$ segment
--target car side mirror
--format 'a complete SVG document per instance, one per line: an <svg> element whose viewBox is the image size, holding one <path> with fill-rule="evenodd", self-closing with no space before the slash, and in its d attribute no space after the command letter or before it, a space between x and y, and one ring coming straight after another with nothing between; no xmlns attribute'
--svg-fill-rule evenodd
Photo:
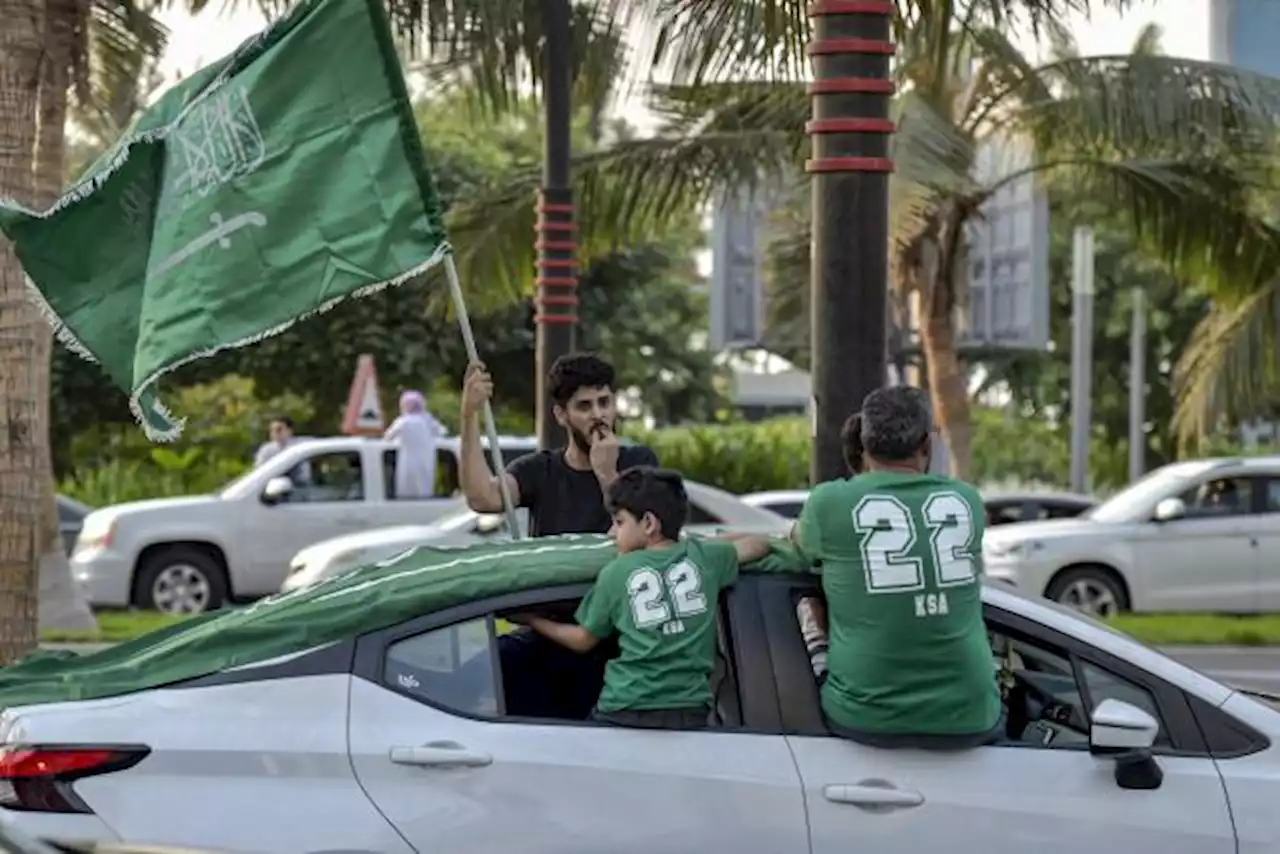
<svg viewBox="0 0 1280 854"><path fill-rule="evenodd" d="M1156 522L1169 522L1184 517L1187 512L1186 504L1182 499L1175 497L1162 499L1155 507L1154 518Z"/></svg>
<svg viewBox="0 0 1280 854"><path fill-rule="evenodd" d="M1095 756L1112 758L1115 762L1115 779L1118 786L1127 789L1150 790L1160 788L1164 774L1152 755L1151 750L1159 732L1159 722L1147 712L1131 704L1115 699L1105 699L1093 711L1089 741L1090 752Z"/></svg>
<svg viewBox="0 0 1280 854"><path fill-rule="evenodd" d="M294 484L290 477L284 476L271 477L265 486L262 495L263 502L267 504L276 504L285 500L294 491Z"/></svg>

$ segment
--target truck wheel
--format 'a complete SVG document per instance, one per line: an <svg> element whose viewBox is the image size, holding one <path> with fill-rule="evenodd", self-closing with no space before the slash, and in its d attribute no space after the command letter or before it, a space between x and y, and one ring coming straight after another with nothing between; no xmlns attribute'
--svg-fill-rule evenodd
<svg viewBox="0 0 1280 854"><path fill-rule="evenodd" d="M134 591L135 605L168 614L190 615L220 608L227 599L227 585L225 571L214 558L202 550L188 546L172 546L157 550L144 559L137 574Z"/></svg>

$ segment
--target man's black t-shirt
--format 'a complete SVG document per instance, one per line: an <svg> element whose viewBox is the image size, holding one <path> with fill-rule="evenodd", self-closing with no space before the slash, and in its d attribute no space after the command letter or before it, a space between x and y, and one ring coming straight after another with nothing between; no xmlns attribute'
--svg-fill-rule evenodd
<svg viewBox="0 0 1280 854"><path fill-rule="evenodd" d="M529 509L529 536L534 537L571 533L607 533L611 525L611 517L605 509L603 496L597 476L590 470L582 471L571 468L564 459L565 448L534 452L513 461L505 470L515 478L518 485L520 505ZM658 466L657 457L651 449L639 444L620 447L617 468L619 472L634 466Z"/></svg>

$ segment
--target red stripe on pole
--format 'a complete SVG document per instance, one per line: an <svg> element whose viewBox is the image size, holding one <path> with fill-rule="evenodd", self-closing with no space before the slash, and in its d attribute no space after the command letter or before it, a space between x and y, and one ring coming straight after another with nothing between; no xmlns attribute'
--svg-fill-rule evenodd
<svg viewBox="0 0 1280 854"><path fill-rule="evenodd" d="M539 306L576 306L580 303L578 297L571 295L541 295L537 297L536 301Z"/></svg>
<svg viewBox="0 0 1280 854"><path fill-rule="evenodd" d="M534 319L535 323L551 325L561 325L576 324L580 318L575 314L536 314Z"/></svg>
<svg viewBox="0 0 1280 854"><path fill-rule="evenodd" d="M544 276L539 276L535 278L535 284L541 287L577 288L578 284L577 279L568 277Z"/></svg>
<svg viewBox="0 0 1280 854"><path fill-rule="evenodd" d="M889 173L893 171L893 160L889 158L863 157L833 157L807 160L805 164L805 169L807 173L857 172L880 173Z"/></svg>
<svg viewBox="0 0 1280 854"><path fill-rule="evenodd" d="M576 251L577 246L575 241L568 241L544 240L540 239L535 242L535 250L570 252Z"/></svg>
<svg viewBox="0 0 1280 854"><path fill-rule="evenodd" d="M834 78L822 80L815 80L807 85L808 95L839 94L873 94L892 95L896 89L893 80L879 78Z"/></svg>
<svg viewBox="0 0 1280 854"><path fill-rule="evenodd" d="M577 228L576 224L571 221L560 221L539 219L535 225L535 231L575 232Z"/></svg>
<svg viewBox="0 0 1280 854"><path fill-rule="evenodd" d="M896 13L894 3L881 0L821 0L809 5L807 12L809 17L832 15L867 14L871 15L892 16Z"/></svg>
<svg viewBox="0 0 1280 854"><path fill-rule="evenodd" d="M850 133L872 133L891 134L895 132L895 124L892 120L877 118L826 118L806 121L805 129L808 134Z"/></svg>
<svg viewBox="0 0 1280 854"><path fill-rule="evenodd" d="M892 42L875 39L851 38L840 38L838 39L827 39L811 42L806 49L808 56L850 54L895 55L896 47Z"/></svg>

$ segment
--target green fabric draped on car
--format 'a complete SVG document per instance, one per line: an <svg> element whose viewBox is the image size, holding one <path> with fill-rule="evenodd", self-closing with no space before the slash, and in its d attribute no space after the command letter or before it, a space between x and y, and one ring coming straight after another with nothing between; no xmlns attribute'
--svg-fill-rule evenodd
<svg viewBox="0 0 1280 854"><path fill-rule="evenodd" d="M90 655L42 650L0 671L0 707L105 698L173 684L315 648L388 627L425 614L506 593L591 581L617 553L611 539L600 535L565 535L554 537L457 548L420 547L384 561L335 576L310 587L264 599L248 607L206 614ZM777 539L766 557L744 568L744 572L779 573L803 571L803 563L786 540Z"/></svg>

